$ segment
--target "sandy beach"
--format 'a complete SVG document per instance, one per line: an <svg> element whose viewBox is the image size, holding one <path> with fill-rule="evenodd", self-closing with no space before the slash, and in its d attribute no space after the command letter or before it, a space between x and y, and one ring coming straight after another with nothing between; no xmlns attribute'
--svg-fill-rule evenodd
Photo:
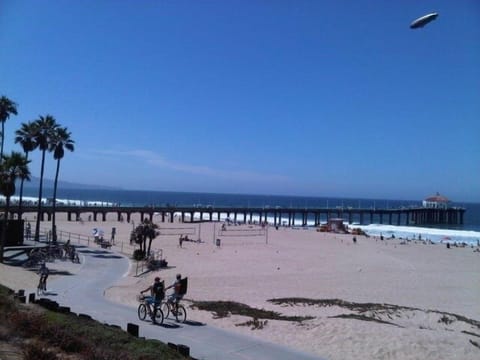
<svg viewBox="0 0 480 360"><path fill-rule="evenodd" d="M136 294L150 284L155 276L160 276L169 285L178 272L189 278L189 289L184 301L189 319L268 340L330 359L477 359L480 355L480 252L471 247L447 249L443 244L433 245L399 239L382 240L358 235L354 244L351 236L318 232L314 229L268 228L268 235L258 227L243 225L226 227L225 231L219 233L221 224L208 223L196 224L163 223L154 218L162 234L153 241L152 248L168 262L167 268L139 275L137 264L133 262L130 274L106 291L106 296L114 301L136 306ZM57 218L57 227L63 241L68 236L73 244L84 243L87 236L93 240L92 228L101 228L109 240L112 226L116 228L115 251L132 252L129 242L131 230L141 219L133 217L134 224L116 221L113 217L104 222L69 222L61 217ZM34 287L38 278L34 273L1 265L0 282L15 289ZM274 311L278 320L263 316L260 311L256 322L253 317L234 314L240 303L255 309ZM227 306L232 313L223 314L199 309L199 304L218 305L219 301L236 302ZM196 242L185 242L179 247L178 233L188 234ZM42 222L42 228L48 228L49 222ZM48 267L63 266L54 262ZM216 243L217 238L221 240L219 247ZM91 241L89 246L98 246Z"/></svg>

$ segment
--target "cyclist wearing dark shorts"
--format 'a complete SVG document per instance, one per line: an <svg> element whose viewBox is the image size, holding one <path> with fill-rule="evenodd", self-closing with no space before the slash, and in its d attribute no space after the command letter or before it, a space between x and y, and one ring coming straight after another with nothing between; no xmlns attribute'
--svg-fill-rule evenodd
<svg viewBox="0 0 480 360"><path fill-rule="evenodd" d="M145 292L150 291L150 296L146 298L147 303L153 305L154 311L153 309L153 314L151 315L153 322L155 322L157 309L161 302L164 298L165 290L164 283L165 282L161 281L160 277L155 277L154 283L146 289L141 291L142 295Z"/></svg>

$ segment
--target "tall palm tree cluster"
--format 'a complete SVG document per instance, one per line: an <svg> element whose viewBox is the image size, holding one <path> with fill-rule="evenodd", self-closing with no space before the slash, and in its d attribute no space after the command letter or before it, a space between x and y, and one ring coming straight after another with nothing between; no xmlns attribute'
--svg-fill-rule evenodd
<svg viewBox="0 0 480 360"><path fill-rule="evenodd" d="M158 225L147 219L144 219L142 223L132 230L131 237L131 241L139 245L139 253L138 258L144 258L150 254L151 246L153 240L160 234L158 230ZM148 241L148 248L147 245L147 239Z"/></svg>
<svg viewBox="0 0 480 360"><path fill-rule="evenodd" d="M5 242L10 210L10 200L16 191L15 183L20 180L20 190L18 212L21 217L24 181L30 181L29 154L38 149L41 153L41 166L36 223L34 239L39 242L40 232L40 223L42 207L43 183L46 156L46 152L53 153L53 157L56 162L56 169L53 193L52 240L56 241L55 209L56 203L57 186L60 166L60 162L63 158L66 150L74 152L74 142L68 129L58 124L53 116L47 115L26 123L22 123L20 129L15 131L15 143L20 144L24 153L12 151L10 155L4 155L4 129L5 123L11 115L17 115L17 104L4 95L0 99L0 118L1 126L0 149L0 192L6 199L4 207L0 245L0 262L3 262Z"/></svg>

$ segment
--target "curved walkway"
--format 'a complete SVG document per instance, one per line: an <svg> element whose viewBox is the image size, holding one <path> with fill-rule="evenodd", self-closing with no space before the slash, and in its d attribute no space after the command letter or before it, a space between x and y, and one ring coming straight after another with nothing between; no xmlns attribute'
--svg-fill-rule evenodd
<svg viewBox="0 0 480 360"><path fill-rule="evenodd" d="M196 359L217 360L238 360L257 359L288 360L292 359L305 360L320 359L315 356L303 353L278 345L210 326L187 319L187 323L177 323L169 319L165 320L163 325L155 325L150 322L139 321L135 308L111 302L104 297L104 291L128 272L130 264L128 259L111 251L91 248L78 248L82 259L82 269L73 275L63 276L48 283L49 293L44 296L58 302L61 306L69 306L72 312L87 314L98 321L113 325L117 325L126 330L127 323L133 323L139 325L139 336L147 338L157 339L165 343L183 344L190 347L190 355Z"/></svg>

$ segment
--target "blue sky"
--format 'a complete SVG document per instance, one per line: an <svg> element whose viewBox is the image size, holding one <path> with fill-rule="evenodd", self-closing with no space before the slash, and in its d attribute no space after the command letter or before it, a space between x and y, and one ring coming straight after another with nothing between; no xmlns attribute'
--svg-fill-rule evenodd
<svg viewBox="0 0 480 360"><path fill-rule="evenodd" d="M21 149L13 142L14 132L23 123L49 113L70 130L76 143L75 153L67 153L61 167L60 180L122 187L128 189L411 199L419 199L438 191L457 201L480 201L480 3L476 0L321 1L283 0L153 1L42 1L2 0L0 7L0 92L18 103L19 115L6 121L5 152ZM441 15L424 29L410 30L408 25L417 17L436 10ZM32 175L39 175L39 157L36 153L31 164ZM53 160L47 162L46 176L53 179L55 166Z"/></svg>

